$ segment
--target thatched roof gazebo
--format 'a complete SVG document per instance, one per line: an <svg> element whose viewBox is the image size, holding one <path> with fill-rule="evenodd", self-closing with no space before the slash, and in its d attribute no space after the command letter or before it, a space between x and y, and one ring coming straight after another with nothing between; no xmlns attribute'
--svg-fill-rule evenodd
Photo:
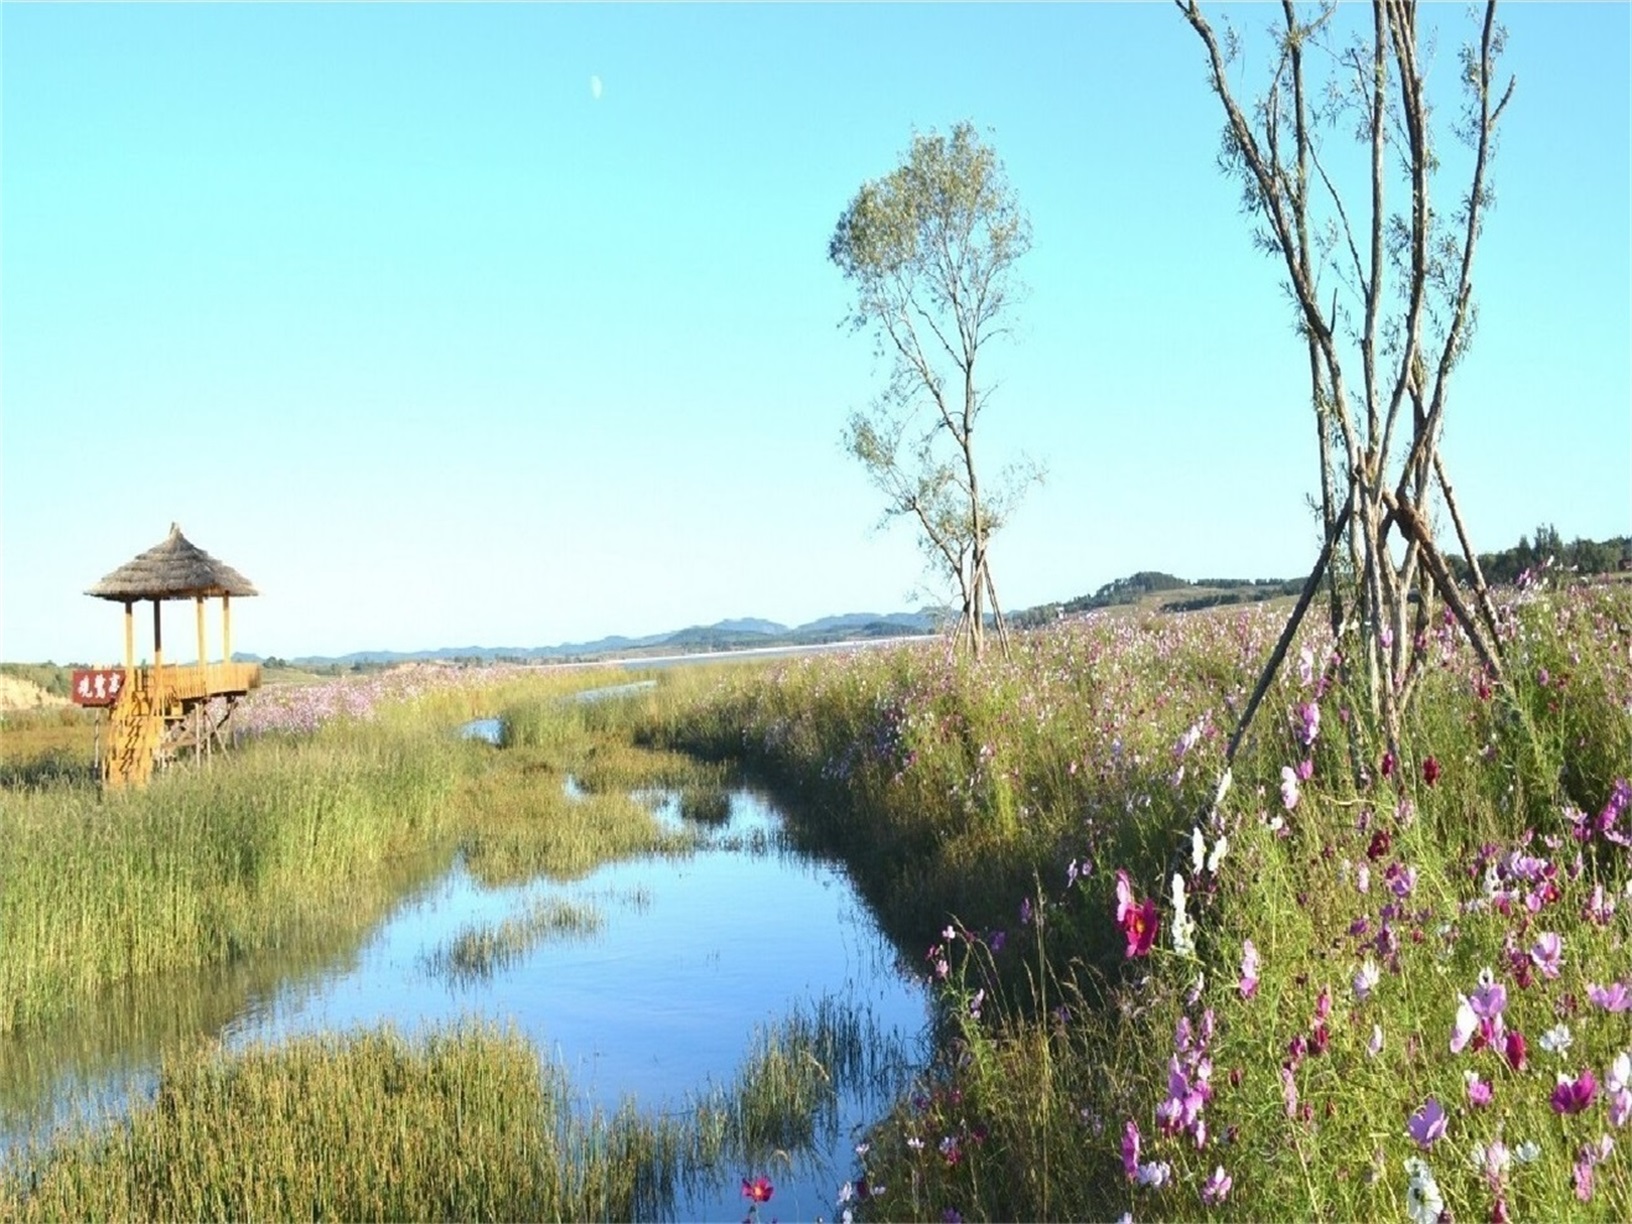
<svg viewBox="0 0 1632 1224"><path fill-rule="evenodd" d="M165 600L193 599L197 608L199 664L206 662L204 635L204 599L214 597L222 598L223 624L223 662L231 663L230 624L230 598L255 596L260 594L243 575L190 542L173 522L167 539L117 568L84 593L90 596L124 602L126 614L126 669L134 667L133 604L139 600L153 600L155 666L162 665L162 634L159 603Z"/></svg>
<svg viewBox="0 0 1632 1224"><path fill-rule="evenodd" d="M221 733L237 698L260 684L259 666L232 662L230 599L260 594L243 575L190 542L173 522L168 538L108 574L84 593L124 604L125 613L125 653L122 695L115 705L114 756L104 776L119 782L144 782L154 759L165 760L187 746L202 755L213 743L225 743ZM196 604L197 664L165 667L160 606L164 601L190 599ZM138 669L135 660L134 604L142 599L153 601L153 666ZM209 662L205 628L205 600L219 597L222 605L222 662ZM205 707L214 698L225 697L225 711L211 718Z"/></svg>

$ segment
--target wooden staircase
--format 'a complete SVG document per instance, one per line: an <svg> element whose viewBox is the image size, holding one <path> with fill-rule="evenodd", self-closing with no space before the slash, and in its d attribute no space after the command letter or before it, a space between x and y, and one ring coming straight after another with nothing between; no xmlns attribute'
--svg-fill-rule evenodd
<svg viewBox="0 0 1632 1224"><path fill-rule="evenodd" d="M144 684L126 686L112 710L108 747L102 759L102 778L104 785L110 788L145 785L153 773L158 749L164 733L164 718L152 694Z"/></svg>

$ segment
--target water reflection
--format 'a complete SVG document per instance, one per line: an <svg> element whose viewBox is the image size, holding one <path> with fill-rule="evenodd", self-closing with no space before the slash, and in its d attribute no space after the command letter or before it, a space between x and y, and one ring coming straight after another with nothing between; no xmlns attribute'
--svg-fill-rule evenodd
<svg viewBox="0 0 1632 1224"><path fill-rule="evenodd" d="M863 1126L879 1115L917 1058L928 1008L920 987L900 974L895 955L840 867L795 852L785 843L779 817L762 795L737 789L724 793L724 818L705 825L693 856L609 863L581 880L485 888L457 861L437 879L405 882L406 897L365 941L318 951L302 962L268 961L185 985L174 983L108 1002L78 1035L3 1048L4 1131L15 1142L22 1114L37 1122L42 1098L52 1119L120 1100L149 1084L158 1053L199 1034L219 1034L229 1048L309 1033L344 1031L391 1022L404 1032L475 1016L513 1025L568 1071L584 1105L610 1109L630 1095L646 1110L682 1113L704 1093L730 1085L757 1034L797 1009L837 1008L862 1030L876 1059L870 1075L852 1076L812 1154L771 1169L723 1169L721 1184L691 1191L675 1210L682 1219L740 1219L739 1177L768 1171L778 1186L776 1205L784 1217L832 1216L835 1191L853 1164L851 1148ZM463 935L525 921L550 905L594 917L538 939L474 975L440 973L436 967ZM644 796L664 825L686 824L679 793Z"/></svg>

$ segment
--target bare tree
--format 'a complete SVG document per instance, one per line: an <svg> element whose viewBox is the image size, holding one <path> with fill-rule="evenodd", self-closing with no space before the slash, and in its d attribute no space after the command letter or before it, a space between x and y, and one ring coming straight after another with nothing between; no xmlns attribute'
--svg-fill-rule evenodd
<svg viewBox="0 0 1632 1224"><path fill-rule="evenodd" d="M990 567L989 542L1037 471L1022 463L983 487L975 457L975 428L992 392L977 374L977 361L988 344L1007 333L1017 287L1012 278L1014 266L1030 247L1030 228L997 156L967 122L947 134L916 135L904 162L887 177L865 183L841 216L829 244L829 257L856 290L850 326L874 331L882 355L891 360L891 378L869 410L851 415L845 443L886 498L886 518L905 515L917 524L923 550L934 568L956 584L961 602L958 636L981 659L988 602L1005 652L1008 644Z"/></svg>
<svg viewBox="0 0 1632 1224"><path fill-rule="evenodd" d="M1493 78L1505 36L1488 1L1476 37L1460 54L1465 106L1456 134L1467 144L1466 184L1449 215L1436 206L1443 165L1433 137L1416 6L1403 0L1375 0L1367 32L1338 46L1334 2L1301 13L1292 0L1283 0L1268 88L1248 111L1236 99L1227 71L1239 54L1239 42L1229 30L1221 41L1195 0L1174 0L1206 49L1209 81L1226 114L1220 164L1239 178L1256 245L1279 261L1307 355L1318 446L1325 546L1226 753L1231 760L1304 612L1325 579L1336 634L1359 639L1358 657L1376 725L1397 755L1403 717L1429 660L1429 631L1441 600L1497 682L1504 681L1498 623L1439 452L1451 375L1468 348L1475 326L1472 270L1483 219L1493 199L1487 176L1498 126L1514 89L1511 77L1498 95ZM1473 577L1473 607L1461 592L1431 529L1435 497L1444 503ZM1359 163L1346 148L1329 149L1323 137L1341 123L1351 123L1364 153L1361 191L1341 189L1344 166ZM1330 562L1345 547L1349 582L1340 584Z"/></svg>

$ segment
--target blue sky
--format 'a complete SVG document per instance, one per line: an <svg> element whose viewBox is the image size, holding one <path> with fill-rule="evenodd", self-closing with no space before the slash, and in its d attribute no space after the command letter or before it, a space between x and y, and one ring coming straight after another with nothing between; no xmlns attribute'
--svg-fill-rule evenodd
<svg viewBox="0 0 1632 1224"><path fill-rule="evenodd" d="M839 443L843 424L881 385L870 340L842 329L848 292L825 252L834 223L860 183L893 169L913 133L969 119L987 131L1034 226L1018 340L992 359L1002 384L982 425L991 465L1026 450L1050 470L992 548L1000 595L1010 609L1070 597L1142 568L1192 577L1301 575L1318 547L1305 500L1317 483L1304 363L1271 261L1251 250L1235 187L1215 169L1221 111L1205 86L1200 42L1171 6L17 6L0 10L0 659L107 660L122 650L117 608L80 592L179 523L193 541L244 572L264 593L234 609L235 646L287 656L371 648L548 644L754 615L794 623L833 612L903 609L922 572L906 526L875 532L880 502ZM1511 5L1506 66L1519 80L1495 168L1498 196L1477 263L1480 333L1455 382L1443 452L1479 547L1495 550L1547 520L1567 538L1632 531L1632 292L1628 5ZM1446 4L1432 78L1450 116L1464 10ZM1236 8L1250 69L1262 65L1270 8Z"/></svg>

